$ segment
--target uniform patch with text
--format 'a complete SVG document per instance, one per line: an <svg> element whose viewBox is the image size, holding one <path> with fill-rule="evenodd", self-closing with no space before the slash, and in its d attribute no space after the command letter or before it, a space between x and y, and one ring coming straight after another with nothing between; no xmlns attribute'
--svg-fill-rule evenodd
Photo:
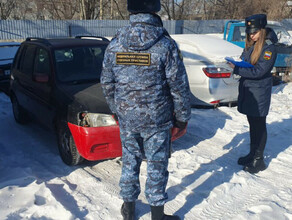
<svg viewBox="0 0 292 220"><path fill-rule="evenodd" d="M265 61L266 60L270 60L272 56L272 52L268 51L265 51L264 56Z"/></svg>
<svg viewBox="0 0 292 220"><path fill-rule="evenodd" d="M117 53L116 54L116 64L121 65L140 65L149 66L151 63L151 54L149 53L135 53L129 52L131 53L125 52L119 52Z"/></svg>

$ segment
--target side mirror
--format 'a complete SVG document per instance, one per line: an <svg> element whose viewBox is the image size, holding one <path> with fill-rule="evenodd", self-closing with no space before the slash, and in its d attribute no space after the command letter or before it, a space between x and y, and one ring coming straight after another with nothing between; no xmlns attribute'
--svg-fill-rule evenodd
<svg viewBox="0 0 292 220"><path fill-rule="evenodd" d="M35 73L33 76L33 80L40 83L47 83L49 80L49 76L47 74L39 73Z"/></svg>

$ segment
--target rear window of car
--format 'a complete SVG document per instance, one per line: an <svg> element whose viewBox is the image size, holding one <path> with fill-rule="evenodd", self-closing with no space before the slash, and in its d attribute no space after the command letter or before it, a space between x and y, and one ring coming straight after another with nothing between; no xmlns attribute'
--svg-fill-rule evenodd
<svg viewBox="0 0 292 220"><path fill-rule="evenodd" d="M56 71L57 79L62 82L70 82L78 80L99 80L102 68L102 64L106 47L105 45L94 47L79 47L58 49L54 51L55 58L56 64Z"/></svg>
<svg viewBox="0 0 292 220"><path fill-rule="evenodd" d="M49 59L49 54L47 50L40 48L39 48L36 55L35 62L35 68L34 72L40 74L45 74L50 75L51 71L51 69Z"/></svg>

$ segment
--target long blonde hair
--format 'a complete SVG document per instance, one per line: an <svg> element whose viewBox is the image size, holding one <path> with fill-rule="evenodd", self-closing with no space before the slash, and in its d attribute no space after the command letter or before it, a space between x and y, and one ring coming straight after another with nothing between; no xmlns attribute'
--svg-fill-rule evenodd
<svg viewBox="0 0 292 220"><path fill-rule="evenodd" d="M266 36L266 29L261 29L259 39L255 42L251 39L249 34L246 34L246 39L245 50L248 50L251 46L255 45L254 46L253 52L252 52L250 61L252 65L255 65L260 57L262 50L263 47L265 42Z"/></svg>

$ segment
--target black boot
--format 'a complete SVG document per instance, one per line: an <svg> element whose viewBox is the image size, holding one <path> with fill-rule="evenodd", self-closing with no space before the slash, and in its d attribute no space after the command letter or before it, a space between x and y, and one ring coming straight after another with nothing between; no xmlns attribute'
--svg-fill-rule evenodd
<svg viewBox="0 0 292 220"><path fill-rule="evenodd" d="M150 219L155 220L179 220L181 219L177 216L176 215L174 216L164 214L164 206L151 206L151 214L152 218Z"/></svg>
<svg viewBox="0 0 292 220"><path fill-rule="evenodd" d="M123 217L123 220L134 220L135 214L135 202L124 202L121 208L121 213Z"/></svg>
<svg viewBox="0 0 292 220"><path fill-rule="evenodd" d="M252 144L250 144L250 150L249 154L243 157L241 157L239 158L237 163L240 165L246 166L249 163L253 160L255 152L256 145Z"/></svg>
<svg viewBox="0 0 292 220"><path fill-rule="evenodd" d="M266 169L266 166L263 159L263 152L261 151L257 151L256 150L255 155L251 162L245 165L246 166L242 169L250 173L254 174L255 173L259 173L257 172L262 171Z"/></svg>

